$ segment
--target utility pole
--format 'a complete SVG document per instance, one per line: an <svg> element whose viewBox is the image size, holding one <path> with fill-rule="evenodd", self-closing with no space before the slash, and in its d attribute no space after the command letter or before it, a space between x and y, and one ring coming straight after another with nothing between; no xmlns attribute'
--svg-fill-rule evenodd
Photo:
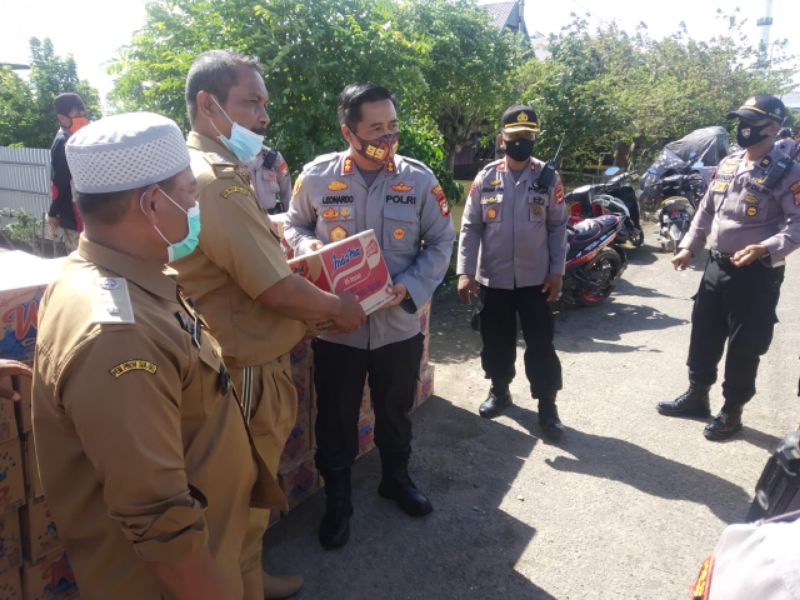
<svg viewBox="0 0 800 600"><path fill-rule="evenodd" d="M765 0L765 16L758 19L757 26L761 28L761 39L760 44L761 62L765 65L767 64L770 57L769 43L770 35L770 28L773 23L772 12L772 0Z"/></svg>

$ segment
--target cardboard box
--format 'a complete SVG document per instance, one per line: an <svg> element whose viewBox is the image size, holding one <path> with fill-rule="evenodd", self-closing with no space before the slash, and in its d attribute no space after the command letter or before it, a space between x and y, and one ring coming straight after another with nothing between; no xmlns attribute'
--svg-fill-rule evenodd
<svg viewBox="0 0 800 600"><path fill-rule="evenodd" d="M0 511L23 505L25 501L25 489L23 473L23 465L21 448L19 439L13 439L0 444Z"/></svg>
<svg viewBox="0 0 800 600"><path fill-rule="evenodd" d="M16 404L16 414L18 427L21 432L28 432L32 430L32 378L20 376L14 376L14 388L20 396L20 400Z"/></svg>
<svg viewBox="0 0 800 600"><path fill-rule="evenodd" d="M14 438L18 436L18 431L16 415L16 406L17 402L4 398L0 398L0 443ZM0 387L8 389L14 389L13 379L10 377L0 377Z"/></svg>
<svg viewBox="0 0 800 600"><path fill-rule="evenodd" d="M15 569L10 569L0 574L0 600L23 600L20 572L20 568L13 568Z"/></svg>
<svg viewBox="0 0 800 600"><path fill-rule="evenodd" d="M23 434L21 439L23 456L23 466L25 487L27 497L31 499L37 499L44 496L44 492L41 480L39 474L36 450L32 433Z"/></svg>
<svg viewBox="0 0 800 600"><path fill-rule="evenodd" d="M22 548L23 546L20 528L20 520L17 508L0 513L0 572L4 572L10 570L18 570L22 565ZM0 593L0 600L3 596Z"/></svg>
<svg viewBox="0 0 800 600"><path fill-rule="evenodd" d="M358 425L358 431L359 449L357 457L359 458L374 448L374 437L375 417L374 413L370 411L370 412L361 416Z"/></svg>
<svg viewBox="0 0 800 600"><path fill-rule="evenodd" d="M310 411L306 410L298 412L297 420L287 440L280 460L280 464L288 464L296 462L301 457L307 456L313 449L313 425L310 415Z"/></svg>
<svg viewBox="0 0 800 600"><path fill-rule="evenodd" d="M373 230L368 230L342 240L325 246L321 250L290 260L289 265L294 272L304 277L323 290L338 293L349 292L356 296L367 314L374 312L393 298L389 291L392 281Z"/></svg>
<svg viewBox="0 0 800 600"><path fill-rule="evenodd" d="M48 555L36 563L30 563L26 561L23 571L23 589L26 600L72 600L78 597L77 584L68 558L64 550L59 550Z"/></svg>
<svg viewBox="0 0 800 600"><path fill-rule="evenodd" d="M36 562L54 551L61 549L61 543L53 516L45 499L40 499L29 503L20 510L20 518L23 543L22 547L25 559L32 562Z"/></svg>
<svg viewBox="0 0 800 600"><path fill-rule="evenodd" d="M46 287L59 270L64 259L43 259L20 251L0 252L0 272L4 276L0 280L0 357L31 363L33 358L37 327L38 306Z"/></svg>
<svg viewBox="0 0 800 600"><path fill-rule="evenodd" d="M313 495L319 488L319 476L314 464L314 459L313 454L309 454L296 462L292 464L282 466L279 470L279 475L278 479L280 486L288 500L290 511L305 500Z"/></svg>

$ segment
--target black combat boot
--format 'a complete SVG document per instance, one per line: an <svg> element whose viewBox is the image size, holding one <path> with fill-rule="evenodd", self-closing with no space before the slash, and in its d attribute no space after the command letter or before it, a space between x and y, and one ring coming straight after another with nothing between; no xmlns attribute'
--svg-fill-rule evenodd
<svg viewBox="0 0 800 600"><path fill-rule="evenodd" d="M492 418L498 415L506 408L512 404L510 392L507 384L501 385L497 385L493 384L486 399L479 407L479 414L484 418Z"/></svg>
<svg viewBox="0 0 800 600"><path fill-rule="evenodd" d="M668 416L689 417L707 417L711 415L710 410L709 391L711 386L690 382L688 390L672 401L665 401L657 403L657 409L660 414Z"/></svg>
<svg viewBox="0 0 800 600"><path fill-rule="evenodd" d="M322 475L325 482L326 506L326 511L319 529L319 539L322 546L329 550L344 546L349 539L350 527L350 519L352 514L350 468L323 471Z"/></svg>
<svg viewBox="0 0 800 600"><path fill-rule="evenodd" d="M556 394L547 394L541 396L539 400L538 416L539 424L545 436L552 440L558 440L563 434L564 428L559 418L556 403Z"/></svg>
<svg viewBox="0 0 800 600"><path fill-rule="evenodd" d="M719 414L704 428L704 435L706 439L713 441L720 441L728 439L742 429L742 423L741 419L742 411L742 407L728 408L723 407Z"/></svg>
<svg viewBox="0 0 800 600"><path fill-rule="evenodd" d="M430 513L434 509L426 496L418 490L416 486L409 476L408 471L409 453L387 453L381 452L382 468L382 480L377 491L382 497L394 500L404 512L413 517L421 517Z"/></svg>

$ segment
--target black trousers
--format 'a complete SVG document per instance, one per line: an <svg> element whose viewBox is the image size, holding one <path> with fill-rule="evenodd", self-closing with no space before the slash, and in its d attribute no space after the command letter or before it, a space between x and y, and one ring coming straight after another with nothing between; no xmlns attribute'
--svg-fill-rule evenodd
<svg viewBox="0 0 800 600"><path fill-rule="evenodd" d="M412 429L409 413L413 406L418 380L424 337L421 333L409 339L374 349L364 350L317 339L313 343L318 412L315 425L317 448L315 460L318 469L322 472L350 467L358 453L358 430L359 412L365 380L368 376L372 403L375 413L375 443L382 454L409 455L411 446Z"/></svg>
<svg viewBox="0 0 800 600"><path fill-rule="evenodd" d="M728 344L723 386L726 410L740 408L754 396L756 391L755 383L760 356L766 353L772 340L780 289L784 276L784 266L773 268L757 261L745 267L735 267L726 259L709 258L694 301L691 338L687 363L690 381L710 386L717 380L717 366L721 358L726 340Z"/></svg>
<svg viewBox="0 0 800 600"><path fill-rule="evenodd" d="M484 306L480 313L480 327L482 342L481 359L486 378L490 379L495 387L508 385L515 376L517 329L518 314L526 347L524 358L525 369L533 398L553 396L562 386L561 365L553 346L554 320L541 285L508 290L481 286L481 298Z"/></svg>

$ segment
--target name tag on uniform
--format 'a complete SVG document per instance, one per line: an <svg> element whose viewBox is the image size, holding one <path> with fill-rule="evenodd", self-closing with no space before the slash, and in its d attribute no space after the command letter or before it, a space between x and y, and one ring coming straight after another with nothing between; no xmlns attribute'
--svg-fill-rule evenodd
<svg viewBox="0 0 800 600"><path fill-rule="evenodd" d="M725 192L729 186L729 182L720 180L715 180L712 184L711 191L716 192Z"/></svg>
<svg viewBox="0 0 800 600"><path fill-rule="evenodd" d="M135 320L126 279L119 277L98 277L95 281L94 289L92 291L92 322L99 324L133 324Z"/></svg>

